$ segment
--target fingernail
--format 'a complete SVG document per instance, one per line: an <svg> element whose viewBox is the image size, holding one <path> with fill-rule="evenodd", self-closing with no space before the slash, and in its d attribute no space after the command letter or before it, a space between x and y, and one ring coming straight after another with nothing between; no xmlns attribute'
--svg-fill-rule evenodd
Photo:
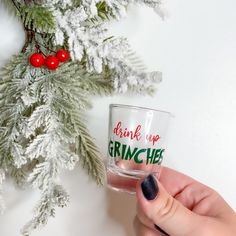
<svg viewBox="0 0 236 236"><path fill-rule="evenodd" d="M169 236L169 234L168 234L164 231L158 226L155 224L154 225L155 229L156 229L163 234Z"/></svg>
<svg viewBox="0 0 236 236"><path fill-rule="evenodd" d="M143 181L141 184L142 191L144 196L147 200L151 200L155 199L157 195L159 190L156 179L155 178L153 175L148 175Z"/></svg>

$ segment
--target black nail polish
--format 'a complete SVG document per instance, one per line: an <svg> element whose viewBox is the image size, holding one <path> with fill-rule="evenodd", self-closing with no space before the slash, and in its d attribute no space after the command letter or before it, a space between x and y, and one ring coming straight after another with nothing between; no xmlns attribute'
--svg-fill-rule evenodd
<svg viewBox="0 0 236 236"><path fill-rule="evenodd" d="M144 196L147 200L151 200L155 199L157 195L159 190L156 179L155 178L153 175L148 175L141 184L142 191Z"/></svg>
<svg viewBox="0 0 236 236"><path fill-rule="evenodd" d="M155 229L156 229L160 232L165 235L170 236L169 234L168 234L158 226L155 224L154 225Z"/></svg>

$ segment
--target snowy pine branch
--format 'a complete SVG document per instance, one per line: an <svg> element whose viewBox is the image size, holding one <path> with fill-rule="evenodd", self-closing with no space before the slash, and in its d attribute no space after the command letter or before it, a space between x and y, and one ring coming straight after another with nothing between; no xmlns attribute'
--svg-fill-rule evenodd
<svg viewBox="0 0 236 236"><path fill-rule="evenodd" d="M79 155L80 155L83 166L88 170L89 175L91 175L96 181L99 185L103 185L104 183L105 176L104 175L105 170L103 161L100 158L100 154L98 148L97 148L93 138L87 133L89 133L85 125L84 125L82 116L80 113L80 117L74 118L73 122L75 126L79 133L78 137L76 139L75 148L75 152Z"/></svg>
<svg viewBox="0 0 236 236"><path fill-rule="evenodd" d="M93 79L97 80L97 75L90 74L86 72L81 68L76 72L76 74L71 80L71 84L65 85L63 91L59 89L63 84L63 79L57 81L57 77L50 81L54 84L55 89L58 85L58 90L60 90L59 98L52 99L53 103L52 104L60 120L63 124L66 129L70 130L71 136L75 138L75 153L81 157L84 166L88 169L89 173L94 177L99 184L103 184L104 174L104 166L102 162L99 157L99 152L93 140L89 134L89 132L83 122L83 118L82 111L87 107L80 103L84 103L84 99L81 95L81 90L80 86L88 81L91 83ZM62 102L58 103L58 99L60 100L62 96L66 97L70 104L63 106ZM70 92L66 93L68 87ZM79 100L73 98L77 96ZM73 81L77 81L77 83L73 83ZM86 94L86 90L82 93ZM87 95L87 100L88 98L89 92ZM80 146L81 150L77 148ZM97 90L99 92L99 86ZM55 96L58 96L56 93ZM103 84L102 90L104 86ZM83 81L83 83L80 82Z"/></svg>
<svg viewBox="0 0 236 236"><path fill-rule="evenodd" d="M118 20L126 14L128 6L132 3L140 3L149 6L162 16L160 0L37 0L31 1L19 0L3 1L4 5L8 5L19 15L26 32L26 41L21 53L13 57L0 71L0 212L3 207L1 195L1 185L5 175L12 177L18 185L25 187L31 186L39 189L41 194L40 199L35 209L33 219L28 222L22 232L26 236L34 229L46 224L50 216L54 216L56 207L63 207L67 205L69 199L67 193L59 183L61 170L72 170L78 162L87 170L89 175L100 185L104 183L105 168L98 148L86 125L86 110L92 108L92 95L108 95L133 91L140 94L152 94L155 90L155 85L161 81L161 73L157 71L148 72L142 62L132 50L127 39L110 35L107 23L112 19ZM71 60L60 64L56 71L48 70L44 64L41 68L36 68L29 64L29 58L33 53L37 52L45 56L54 55L57 50L62 48L69 50Z"/></svg>
<svg viewBox="0 0 236 236"><path fill-rule="evenodd" d="M42 191L41 198L34 210L34 215L33 219L28 222L24 227L22 230L22 234L25 236L28 236L31 231L37 228L41 227L47 223L49 217L54 217L55 215L55 207L66 207L69 201L69 197L63 187L52 182L48 189Z"/></svg>
<svg viewBox="0 0 236 236"><path fill-rule="evenodd" d="M52 12L48 9L42 6L34 5L24 5L20 7L20 12L18 13L24 23L24 26L28 29L30 29L37 32L44 33L50 33L54 32L55 26L55 21Z"/></svg>

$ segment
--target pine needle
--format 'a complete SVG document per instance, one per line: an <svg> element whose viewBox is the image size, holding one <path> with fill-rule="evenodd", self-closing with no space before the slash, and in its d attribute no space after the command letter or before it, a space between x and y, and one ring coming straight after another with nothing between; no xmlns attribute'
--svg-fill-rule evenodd
<svg viewBox="0 0 236 236"><path fill-rule="evenodd" d="M37 32L46 33L53 33L55 28L55 21L51 11L48 9L42 6L34 5L24 5L26 6L21 6L19 15L22 19L26 28Z"/></svg>
<svg viewBox="0 0 236 236"><path fill-rule="evenodd" d="M97 148L93 138L90 136L88 130L82 121L83 121L82 114L81 114L77 117L80 119L75 120L75 123L79 133L79 135L76 140L76 146L75 150L76 152L81 158L82 165L87 169L89 175L93 177L99 185L103 185L104 184L105 176L105 169L104 164L100 156L100 154L98 148Z"/></svg>

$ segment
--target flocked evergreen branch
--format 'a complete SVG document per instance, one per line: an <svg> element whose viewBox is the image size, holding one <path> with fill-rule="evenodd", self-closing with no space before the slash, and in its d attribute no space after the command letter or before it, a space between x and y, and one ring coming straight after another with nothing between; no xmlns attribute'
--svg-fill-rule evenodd
<svg viewBox="0 0 236 236"><path fill-rule="evenodd" d="M45 7L37 5L35 5L29 4L31 5L27 5L21 6L20 10L18 11L18 15L21 17L25 27L34 31L42 33L53 33L55 29L55 21L53 15L51 11Z"/></svg>
<svg viewBox="0 0 236 236"><path fill-rule="evenodd" d="M161 0L127 0L123 1L117 0L27 0L1 0L5 5L9 5L14 13L19 16L26 31L26 41L21 53L13 57L0 71L0 211L2 208L1 185L5 175L12 176L20 187L32 186L39 189L41 194L40 199L35 209L33 219L26 224L22 232L26 236L34 229L46 224L50 216L54 216L56 207L62 207L67 205L69 198L67 193L60 184L60 172L64 169L72 170L79 162L87 170L89 175L99 184L103 184L105 169L97 146L86 125L85 111L93 106L91 100L93 95L107 95L132 91L142 94L151 94L156 90L154 85L160 82L162 75L158 72L147 72L144 65L132 50L126 39L111 36L107 27L107 22L113 19L117 20L126 14L126 10L129 4L134 2L143 3L160 13ZM44 66L40 68L34 68L29 63L30 54L37 52L47 57L61 47L69 50L71 58L69 62L61 63L58 69L53 71L49 70Z"/></svg>
<svg viewBox="0 0 236 236"><path fill-rule="evenodd" d="M97 75L86 72L83 68L77 67L75 73L71 79L71 84L66 83L63 79L55 77L50 81L55 85L52 87L57 88L55 87L63 88L60 93L58 97L53 104L55 110L64 127L75 137L75 145L74 149L76 154L79 155L84 166L88 171L91 176L100 184L102 184L104 179L104 166L99 156L100 155L98 149L95 144L93 138L89 134L88 130L84 124L84 119L82 113L84 113L84 109L90 104L83 105L84 101L82 94L86 94L87 102L91 92L94 93L95 89L90 91L88 90L84 90L84 85L87 83L92 85L92 81L99 81L92 86L96 85L96 89L98 93L106 93L110 91L109 79L106 85L104 80L101 84L102 79L98 80L99 79ZM63 106L63 101L60 101L61 96L65 96L70 103ZM79 96L79 100L75 99ZM64 93L69 90L69 93ZM82 90L80 89L82 84ZM72 66L74 65L72 62Z"/></svg>
<svg viewBox="0 0 236 236"><path fill-rule="evenodd" d="M101 20L104 21L110 20L115 18L115 17L104 0L103 0L96 3L97 11L97 16L95 16L90 20L94 23L101 21Z"/></svg>
<svg viewBox="0 0 236 236"><path fill-rule="evenodd" d="M99 155L99 151L94 142L94 139L90 136L88 131L86 127L83 123L83 117L81 113L78 117L73 119L73 121L77 130L78 130L79 134L76 138L76 142L75 151L79 155L81 156L83 166L88 170L89 175L91 175L96 181L99 185L103 185L105 176L104 175L105 170L104 169L104 165L101 159L97 158L100 154Z"/></svg>
<svg viewBox="0 0 236 236"><path fill-rule="evenodd" d="M14 181L16 186L22 189L29 188L31 184L27 183L27 179L29 174L35 166L37 162L38 161L31 161L33 162L29 162L25 165L24 165L20 168L14 167L16 166L11 166L10 170L7 172L9 172L9 176L11 176Z"/></svg>
<svg viewBox="0 0 236 236"><path fill-rule="evenodd" d="M42 192L41 198L34 210L34 215L33 219L28 222L24 227L22 230L22 234L25 236L29 236L29 233L33 230L37 228L41 227L47 223L49 217L54 217L55 215L55 207L66 207L69 201L69 197L61 185L58 185L54 183L52 183L49 188L43 191Z"/></svg>
<svg viewBox="0 0 236 236"><path fill-rule="evenodd" d="M81 122L82 118L79 112L91 106L88 100L88 96L95 93L95 88L90 92L87 88L92 84L92 80L96 81L94 84L98 93L106 93L111 90L111 86L96 75L86 72L82 65L78 67L75 62L68 63L62 66L57 71L47 74L42 70L37 72L37 77L33 76L36 69L30 67L24 70L19 69L24 65L26 57L21 55L14 58L15 64L11 61L2 71L0 88L3 94L10 94L11 97L1 95L2 112L0 116L3 136L0 147L4 148L1 153L9 153L9 156L0 156L3 164L9 157L10 162L14 156L14 164L18 168L26 164L27 161L31 162L35 160L39 160L30 174L28 180L33 186L41 189L43 194L48 187L52 190L51 181L57 179L60 168L72 169L78 160L78 155L85 160L82 165L86 166L92 176L101 184L104 177L104 169L102 161L98 158L98 150L92 146L93 142L85 126ZM20 127L17 126L10 129L10 125L15 125L20 118L23 122L24 126ZM81 152L76 148L79 144L83 148ZM52 215L45 212L44 217ZM12 136L12 130L17 133ZM11 105L8 104L10 98L11 100ZM19 100L21 105L19 111ZM46 199L43 195L41 199ZM49 209L41 207L43 210Z"/></svg>
<svg viewBox="0 0 236 236"><path fill-rule="evenodd" d="M21 96L22 88L24 91L24 86L18 86L22 83L20 78L13 79L13 72L16 67L21 63L23 57L20 55L15 57L1 71L0 76L0 104L1 108L0 119L0 154L1 152L0 161L0 166L5 168L12 163L12 157L15 153L16 162L21 161L22 156L21 150L20 139L20 127L24 122L24 118L22 114L24 106ZM24 162L26 160L22 160Z"/></svg>
<svg viewBox="0 0 236 236"><path fill-rule="evenodd" d="M44 83L37 84L41 87L42 96L48 95L49 99L44 98L46 104L40 106L40 107L45 106L41 109L35 109L30 118L29 123L31 123L31 118L35 120L35 114L40 112L44 113L47 102L49 102L48 107L54 115L59 118L58 122L62 125L57 124L53 133L63 134L64 139L58 142L57 150L54 150L54 153L50 153L51 156L55 155L57 162L61 167L65 167L70 169L74 167L73 163L77 161L76 155L72 161L68 166L68 161L64 158L68 155L64 151L70 152L74 151L83 161L84 166L88 169L90 175L94 177L99 184L102 184L104 179L104 166L98 155L99 153L85 126L81 123L82 117L79 111L88 106L80 104L83 100L77 100L77 97L80 92L80 80L89 80L93 78L86 78L90 75L82 69L76 70L71 70L75 63L68 64L61 69L60 75L64 75L66 77L57 77L57 72L53 73L49 79L44 79ZM29 178L29 180L34 186L44 190L52 187L50 181L57 178L55 177L59 174L55 172L59 167L55 167L56 163L50 157L50 163L48 158L37 165ZM27 149L26 154L33 158L40 156L49 156L43 151L47 150L50 145L47 141L49 138L51 143L56 138L51 136L47 138L45 137L50 134L45 133L37 136ZM55 208L51 207L43 208L44 199L47 199L47 206L51 203L49 197L42 192L42 197L41 204L38 208L42 209L44 215L41 214L28 224L26 228L35 224L39 225L44 222L46 222L47 217L51 215L50 211ZM71 78L71 83L67 83L67 75L71 73L73 74ZM66 145L65 141L69 142L66 150L64 148ZM44 221L39 223L39 222L43 217ZM34 156L34 152L39 156ZM51 89L55 91L50 93ZM44 115L42 116L38 115L38 117L44 117ZM40 124L42 123L37 121L36 123ZM79 145L81 149L77 149ZM63 146L61 145L63 141Z"/></svg>

